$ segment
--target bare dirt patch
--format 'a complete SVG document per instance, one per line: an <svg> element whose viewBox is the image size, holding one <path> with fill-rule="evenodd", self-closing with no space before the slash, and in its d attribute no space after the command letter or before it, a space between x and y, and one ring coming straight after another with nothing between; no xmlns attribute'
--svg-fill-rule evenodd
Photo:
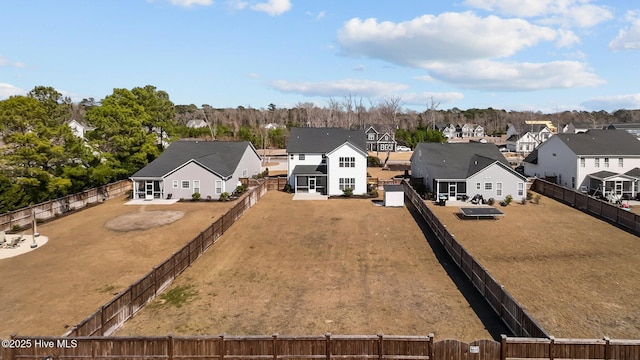
<svg viewBox="0 0 640 360"><path fill-rule="evenodd" d="M154 300L119 331L117 335L217 334L242 335L279 333L283 335L354 334L378 334L424 335L434 332L439 339L454 338L468 341L492 337L447 273L429 245L420 229L406 208L386 208L374 206L371 200L359 199L316 201L292 201L290 194L272 191L267 194L220 238L216 244L178 278L166 291L172 294ZM171 303L170 298L187 299L178 306Z"/></svg>
<svg viewBox="0 0 640 360"><path fill-rule="evenodd" d="M141 230L145 230L165 225L170 224L180 219L185 215L185 211L145 211L144 207L137 212L130 212L119 216L105 223L105 227L110 230L124 232Z"/></svg>
<svg viewBox="0 0 640 360"><path fill-rule="evenodd" d="M506 207L497 206L506 215L499 220L461 220L457 215L458 207L428 205L451 232L526 309L552 335L559 337L584 338L640 338L640 282L640 239L605 222L546 197L542 196L540 205L513 203Z"/></svg>
<svg viewBox="0 0 640 360"><path fill-rule="evenodd" d="M172 205L125 205L126 197L118 197L95 206L38 226L39 233L48 237L48 243L35 251L15 257L0 260L0 336L6 338L14 333L25 335L60 335L67 331L69 326L77 324L150 270L196 236L210 224L227 211L235 202L216 202L200 203L180 202ZM104 226L110 220L132 212L138 212L144 206L150 212L161 211L181 212L185 215L173 223L144 230L125 232L111 230Z"/></svg>

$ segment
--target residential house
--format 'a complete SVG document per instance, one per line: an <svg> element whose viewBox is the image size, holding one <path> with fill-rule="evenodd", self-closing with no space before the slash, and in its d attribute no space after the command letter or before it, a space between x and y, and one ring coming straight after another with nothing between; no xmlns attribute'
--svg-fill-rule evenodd
<svg viewBox="0 0 640 360"><path fill-rule="evenodd" d="M508 194L517 200L526 196L526 177L514 171L506 159L494 144L469 142L471 143L419 143L411 158L411 173L413 178L421 178L426 189L439 197L444 196L450 199L457 199L482 195L484 199L493 198L497 200L503 200Z"/></svg>
<svg viewBox="0 0 640 360"><path fill-rule="evenodd" d="M472 124L464 124L461 128L461 137L465 138L472 137L482 137L485 135L483 126Z"/></svg>
<svg viewBox="0 0 640 360"><path fill-rule="evenodd" d="M623 130L611 130L591 129L585 132L574 134L561 134L555 135L541 145L524 160L524 174L546 179L566 187L585 192L594 193L605 196L609 194L634 198L638 192L638 181L640 173L640 141L634 136Z"/></svg>
<svg viewBox="0 0 640 360"><path fill-rule="evenodd" d="M456 126L452 124L445 124L443 125L438 125L437 127L440 132L448 139L454 138L457 137Z"/></svg>
<svg viewBox="0 0 640 360"><path fill-rule="evenodd" d="M202 128L207 127L209 126L208 122L202 119L190 119L186 124L187 127L190 128Z"/></svg>
<svg viewBox="0 0 640 360"><path fill-rule="evenodd" d="M74 134L75 135L83 139L84 139L87 132L95 129L95 128L85 123L79 121L75 119L72 119L67 122L67 124L72 130Z"/></svg>
<svg viewBox="0 0 640 360"><path fill-rule="evenodd" d="M172 143L163 151L159 157L134 174L130 178L133 182L133 198L149 200L156 199L181 198L190 199L194 193L199 193L202 198L218 199L223 192L233 193L239 183L239 178L252 176L258 174L261 170L261 160L256 150L250 142L194 141L177 141Z"/></svg>
<svg viewBox="0 0 640 360"><path fill-rule="evenodd" d="M605 128L612 130L623 130L628 132L633 135L637 138L640 139L640 123L620 123L616 124L611 124Z"/></svg>
<svg viewBox="0 0 640 360"><path fill-rule="evenodd" d="M558 133L576 133L585 132L590 129L594 128L593 123L585 122L571 122L571 123L559 126Z"/></svg>
<svg viewBox="0 0 640 360"><path fill-rule="evenodd" d="M319 193L327 195L342 195L344 190L348 188L352 189L354 194L361 195L367 193L367 140L365 132L361 130L349 130L338 128L291 128L286 150L288 159L288 183L296 193Z"/></svg>
<svg viewBox="0 0 640 360"><path fill-rule="evenodd" d="M393 126L387 125L383 125L377 124L377 125L369 125L365 131L366 137L366 147L367 151L381 151L386 152L388 151L395 152L396 150L397 143L395 139L395 131Z"/></svg>
<svg viewBox="0 0 640 360"><path fill-rule="evenodd" d="M509 151L520 153L530 153L539 145L549 139L553 133L551 129L545 124L532 123L532 124L514 125L510 123L506 133L506 146Z"/></svg>

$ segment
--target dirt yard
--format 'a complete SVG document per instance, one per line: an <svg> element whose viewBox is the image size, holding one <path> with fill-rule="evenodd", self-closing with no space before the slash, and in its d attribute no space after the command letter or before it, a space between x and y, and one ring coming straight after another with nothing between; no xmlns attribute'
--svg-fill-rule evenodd
<svg viewBox="0 0 640 360"><path fill-rule="evenodd" d="M433 332L439 340L454 338L467 341L492 338L485 327L434 254L420 229L406 208L386 208L375 206L370 199L339 199L324 201L291 201L292 195L273 191L267 194L191 267L184 272L166 291L126 324L116 335L216 334L242 335L278 333L282 335L319 335L329 332L336 334L369 334L426 335Z"/></svg>
<svg viewBox="0 0 640 360"><path fill-rule="evenodd" d="M184 245L218 217L226 212L234 203L179 203L172 205L124 205L126 198L120 197L101 204L38 226L39 233L49 238L49 242L40 248L23 255L0 260L0 338L6 338L13 333L24 335L60 335L95 311L102 305ZM146 230L128 231L149 224L155 222L155 227ZM158 212L169 211L173 218L164 216L158 220ZM111 220L115 230L109 230L106 225ZM175 221L163 226L158 221Z"/></svg>
<svg viewBox="0 0 640 360"><path fill-rule="evenodd" d="M506 214L499 220L462 220L457 217L458 207L429 205L435 214L443 221L454 235L488 270L539 322L552 335L558 337L585 338L601 338L605 336L621 339L640 339L640 239L609 224L543 196L540 205L513 203L507 207L497 207Z"/></svg>

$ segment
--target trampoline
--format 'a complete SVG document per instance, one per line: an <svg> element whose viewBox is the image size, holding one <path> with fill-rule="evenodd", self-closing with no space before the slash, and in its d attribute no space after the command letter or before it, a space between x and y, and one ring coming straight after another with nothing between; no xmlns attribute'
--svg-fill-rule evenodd
<svg viewBox="0 0 640 360"><path fill-rule="evenodd" d="M488 219L496 219L496 218L505 215L501 211L493 207L464 207L459 209L464 218L472 218L479 219L483 218Z"/></svg>

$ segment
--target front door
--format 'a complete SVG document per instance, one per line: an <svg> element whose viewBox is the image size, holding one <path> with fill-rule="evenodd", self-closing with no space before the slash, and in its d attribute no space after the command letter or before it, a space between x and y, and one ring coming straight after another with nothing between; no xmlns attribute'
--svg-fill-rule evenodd
<svg viewBox="0 0 640 360"><path fill-rule="evenodd" d="M154 182L152 181L146 181L145 188L145 200L152 200L154 197Z"/></svg>
<svg viewBox="0 0 640 360"><path fill-rule="evenodd" d="M312 193L316 192L316 178L314 177L310 177L308 181L309 183L309 193Z"/></svg>
<svg viewBox="0 0 640 360"><path fill-rule="evenodd" d="M456 198L456 183L449 183L449 199L451 200L455 200Z"/></svg>

